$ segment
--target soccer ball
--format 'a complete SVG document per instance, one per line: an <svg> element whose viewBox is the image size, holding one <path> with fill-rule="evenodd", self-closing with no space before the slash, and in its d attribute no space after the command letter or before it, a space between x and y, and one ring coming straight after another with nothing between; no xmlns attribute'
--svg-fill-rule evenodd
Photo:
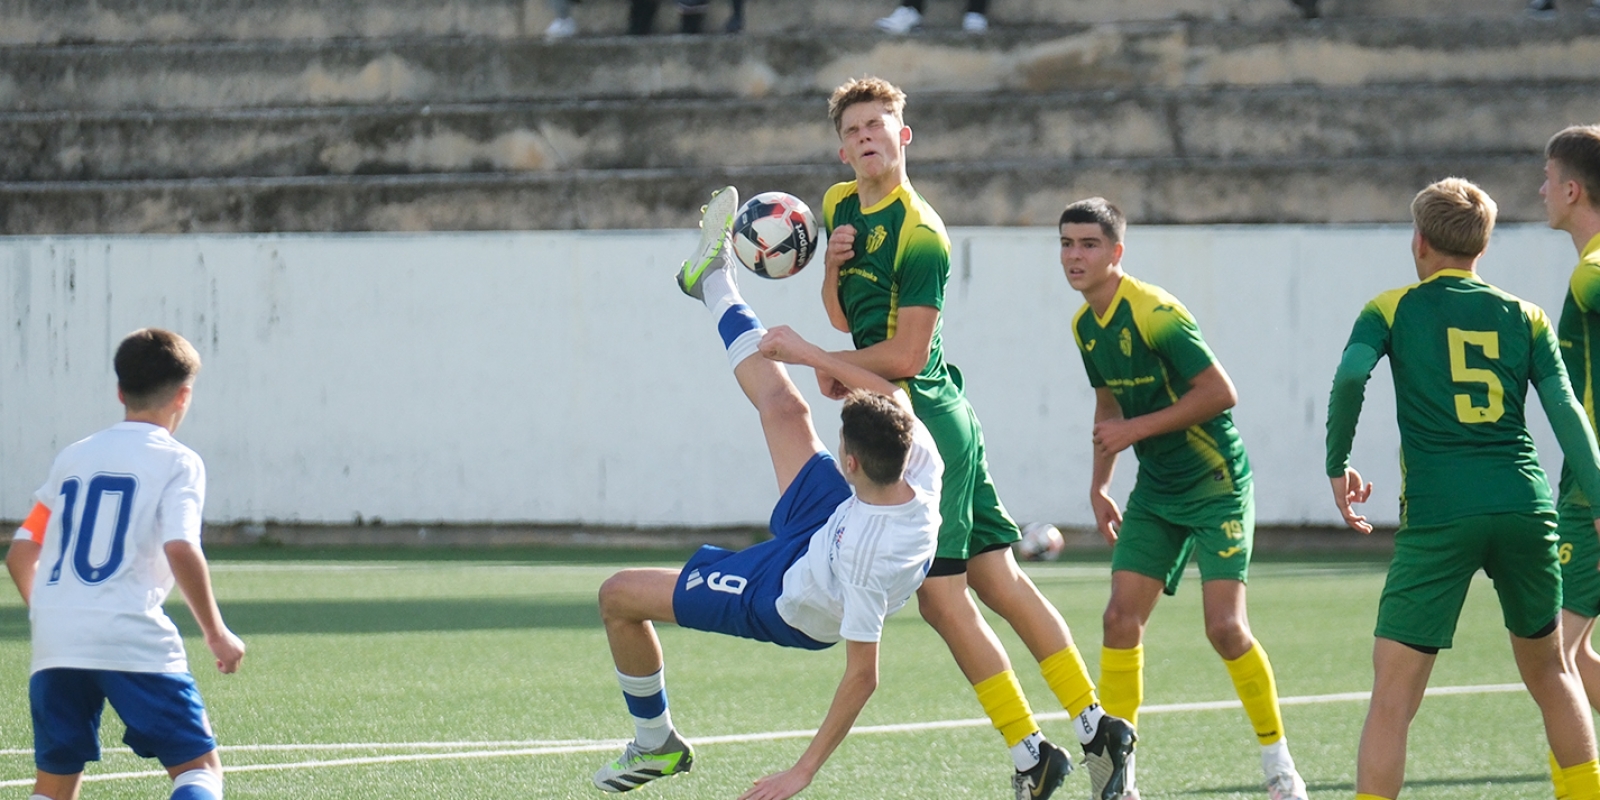
<svg viewBox="0 0 1600 800"><path fill-rule="evenodd" d="M1021 531L1021 539L1013 545L1016 553L1022 560L1033 561L1054 561L1059 557L1065 545L1064 537L1056 527L1048 523L1039 523L1035 522L1024 526Z"/></svg>
<svg viewBox="0 0 1600 800"><path fill-rule="evenodd" d="M745 202L736 216L731 236L734 254L743 265L761 277L776 279L794 275L809 262L817 249L817 221L809 207L800 199L783 192L767 192L756 195Z"/></svg>

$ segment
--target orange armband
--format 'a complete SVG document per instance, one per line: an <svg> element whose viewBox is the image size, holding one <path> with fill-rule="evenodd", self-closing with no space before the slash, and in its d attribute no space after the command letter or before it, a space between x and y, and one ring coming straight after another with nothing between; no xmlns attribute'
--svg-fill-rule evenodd
<svg viewBox="0 0 1600 800"><path fill-rule="evenodd" d="M37 544L42 544L44 540L46 531L51 515L50 508L42 503L36 503L31 512L21 525L21 529L29 532L29 539Z"/></svg>

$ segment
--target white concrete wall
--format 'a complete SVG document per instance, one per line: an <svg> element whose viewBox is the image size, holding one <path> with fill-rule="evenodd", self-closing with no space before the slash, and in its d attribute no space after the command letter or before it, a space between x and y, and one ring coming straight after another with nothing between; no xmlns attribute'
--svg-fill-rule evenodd
<svg viewBox="0 0 1600 800"><path fill-rule="evenodd" d="M118 418L110 356L121 335L143 325L167 326L192 339L205 361L194 410L179 435L209 463L211 521L279 521L570 522L616 525L718 525L763 522L775 497L758 423L732 381L707 312L677 293L671 274L694 240L692 232L654 231L340 236L217 236L0 239L0 292L9 322L0 338L0 519L20 519L56 450ZM1195 227L1134 227L1124 263L1132 273L1166 287L1186 302L1241 391L1237 418L1254 462L1261 523L1335 522L1322 469L1326 391L1350 325L1363 302L1383 289L1412 282L1408 227ZM1088 524L1088 435L1092 401L1068 327L1080 300L1060 276L1053 229L957 229L944 337L949 358L965 371L1002 496L1019 519ZM1557 313L1574 253L1567 237L1534 225L1499 230L1483 269L1488 279ZM1387 368L1380 366L1370 390L1355 461L1380 487L1367 513L1377 521L1394 522L1398 444ZM818 297L820 264L784 282L744 276L745 294L766 324L787 323L829 346L849 347L848 338L827 328ZM835 440L836 405L817 396L810 374L795 378L812 400L825 442ZM1548 465L1560 464L1541 414L1532 415ZM1130 453L1119 468L1118 485L1125 494L1136 470Z"/></svg>

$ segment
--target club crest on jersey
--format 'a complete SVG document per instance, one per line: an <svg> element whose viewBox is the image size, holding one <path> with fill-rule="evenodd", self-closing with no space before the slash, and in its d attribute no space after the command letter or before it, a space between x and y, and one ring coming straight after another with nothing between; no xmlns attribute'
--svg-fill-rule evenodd
<svg viewBox="0 0 1600 800"><path fill-rule="evenodd" d="M888 234L886 228L882 225L878 225L869 234L866 244L866 253L874 253L885 243Z"/></svg>
<svg viewBox="0 0 1600 800"><path fill-rule="evenodd" d="M1119 343L1122 354L1126 357L1130 357L1132 353L1132 337L1131 330L1127 328L1122 328L1119 337Z"/></svg>

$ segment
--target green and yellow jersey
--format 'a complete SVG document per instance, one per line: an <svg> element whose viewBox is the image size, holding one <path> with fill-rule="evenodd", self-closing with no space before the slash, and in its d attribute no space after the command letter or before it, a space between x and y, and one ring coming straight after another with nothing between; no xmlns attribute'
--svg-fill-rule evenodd
<svg viewBox="0 0 1600 800"><path fill-rule="evenodd" d="M1171 406L1191 388L1190 380L1217 362L1192 316L1176 298L1158 287L1124 275L1104 316L1097 316L1087 303L1076 313L1072 328L1090 383L1097 388L1107 388L1116 397L1125 419L1145 415ZM1159 508L1172 508L1240 492L1252 478L1248 458L1229 410L1198 425L1138 441L1133 447L1140 465L1134 496Z"/></svg>
<svg viewBox="0 0 1600 800"><path fill-rule="evenodd" d="M1401 441L1401 526L1435 525L1474 515L1553 511L1550 489L1525 424L1526 387L1533 384L1566 454L1586 487L1600 487L1592 429L1584 423L1561 360L1554 330L1544 310L1481 281L1473 272L1446 269L1420 283L1381 294L1364 307L1353 328L1335 379L1329 410L1326 466L1329 477L1344 475L1368 375L1382 356L1390 358Z"/></svg>
<svg viewBox="0 0 1600 800"><path fill-rule="evenodd" d="M1571 277L1557 331L1562 357L1574 391L1581 403L1592 428L1596 426L1595 377L1600 368L1600 235L1588 242ZM1563 504L1590 506L1590 501L1577 484L1572 470L1564 463L1560 480L1560 499Z"/></svg>
<svg viewBox="0 0 1600 800"><path fill-rule="evenodd" d="M894 337L901 307L928 306L942 311L950 266L950 242L940 216L908 184L900 186L879 203L863 209L855 181L835 185L826 192L822 205L824 225L828 232L846 224L855 228L854 257L840 268L837 295L850 326L855 348L862 349ZM934 329L928 361L917 375L898 382L910 395L915 413L922 419L958 408L963 400L958 371L946 364L942 350L942 317Z"/></svg>

